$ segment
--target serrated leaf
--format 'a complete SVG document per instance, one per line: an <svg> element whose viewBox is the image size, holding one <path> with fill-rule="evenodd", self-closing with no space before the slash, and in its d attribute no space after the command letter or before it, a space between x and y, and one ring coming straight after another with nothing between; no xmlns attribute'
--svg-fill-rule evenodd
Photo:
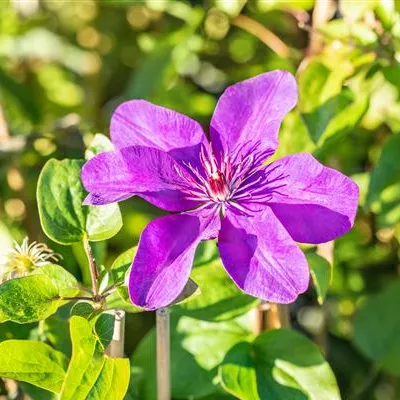
<svg viewBox="0 0 400 400"><path fill-rule="evenodd" d="M322 399L339 400L340 396L335 377L331 369L322 356L317 346L307 338L294 331L284 329L280 329L263 333L252 342L243 342L238 344L229 351L219 369L219 377L224 388L230 393L242 400L301 400L305 399L316 400Z"/></svg>
<svg viewBox="0 0 400 400"><path fill-rule="evenodd" d="M0 343L0 377L13 379L30 383L37 386L55 393L60 392L65 376L66 367L68 362L65 356L48 345L44 343L26 340L10 340Z"/></svg>
<svg viewBox="0 0 400 400"><path fill-rule="evenodd" d="M86 194L80 179L80 172L85 160L75 160L69 159L59 160L51 159L45 164L39 177L37 189L37 196L40 220L44 231L50 239L62 244L70 244L82 241L86 236L90 240L95 241L108 239L116 234L122 226L122 218L117 204L112 204L101 206L82 206Z"/></svg>
<svg viewBox="0 0 400 400"><path fill-rule="evenodd" d="M329 288L332 276L332 267L330 263L322 257L314 253L307 252L306 255L313 283L315 287L317 294L318 303L322 305L324 301Z"/></svg>
<svg viewBox="0 0 400 400"><path fill-rule="evenodd" d="M26 323L33 322L45 319L56 312L58 308L62 303L59 297L59 292L57 287L51 279L45 275L31 275L24 277L11 279L0 285L0 322L11 321L21 323Z"/></svg>
<svg viewBox="0 0 400 400"><path fill-rule="evenodd" d="M98 339L93 333L91 324L86 319L77 316L73 316L70 321L70 327L73 350L71 359L60 397L60 400L122 400L128 388L130 371L129 363L129 359L111 359L104 355L100 348Z"/></svg>

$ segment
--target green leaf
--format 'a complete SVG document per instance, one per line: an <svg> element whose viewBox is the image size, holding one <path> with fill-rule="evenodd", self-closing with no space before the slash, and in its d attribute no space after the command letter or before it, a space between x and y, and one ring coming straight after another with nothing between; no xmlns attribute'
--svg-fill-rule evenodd
<svg viewBox="0 0 400 400"><path fill-rule="evenodd" d="M313 8L315 0L269 0L267 1L259 1L257 5L261 11L267 11L275 9L279 9L280 10L286 8L290 9L309 10Z"/></svg>
<svg viewBox="0 0 400 400"><path fill-rule="evenodd" d="M359 121L368 109L368 99L363 97L356 98L350 90L342 90L343 81L353 72L353 67L347 64L340 69L332 71L326 66L318 61L312 61L300 75L299 80L299 91L300 95L299 108L302 112L302 116L307 126L313 141L320 144L331 137L349 132Z"/></svg>
<svg viewBox="0 0 400 400"><path fill-rule="evenodd" d="M344 68L339 71L332 72L329 68L319 61L312 61L301 73L299 77L299 93L300 97L299 102L299 107L302 113L308 113L315 109L329 99L339 94L344 80L350 72Z"/></svg>
<svg viewBox="0 0 400 400"><path fill-rule="evenodd" d="M30 400L57 400L57 394L51 392L33 385L24 382L20 382L18 386L22 389L23 393L27 395Z"/></svg>
<svg viewBox="0 0 400 400"><path fill-rule="evenodd" d="M178 314L189 316L193 318L209 321L222 321L235 318L240 315L244 314L259 303L258 299L247 295L238 289L226 272L223 267L220 258L196 267L192 271L191 278L200 287L201 293L189 299L184 303L175 306L174 309Z"/></svg>
<svg viewBox="0 0 400 400"><path fill-rule="evenodd" d="M360 19L364 16L367 11L372 10L377 2L376 0L365 0L361 1L347 0L341 0L340 5L340 11L343 16L351 22L355 22L355 21Z"/></svg>
<svg viewBox="0 0 400 400"><path fill-rule="evenodd" d="M174 45L167 40L160 43L158 43L154 50L144 59L139 67L135 69L134 73L127 85L126 93L126 97L131 98L149 99L162 84L162 81L167 71L171 65L172 59L172 52ZM148 79L148 76L152 76L154 79Z"/></svg>
<svg viewBox="0 0 400 400"><path fill-rule="evenodd" d="M26 323L33 322L45 319L56 312L58 308L62 303L59 297L59 292L55 283L47 275L31 275L26 277L11 279L0 285L0 322L11 321L21 323Z"/></svg>
<svg viewBox="0 0 400 400"><path fill-rule="evenodd" d="M91 303L84 301L79 302L75 303L71 309L70 315L73 316L79 316L89 320L96 314L96 310L95 309Z"/></svg>
<svg viewBox="0 0 400 400"><path fill-rule="evenodd" d="M219 369L219 374L223 387L230 393L242 400L303 400L307 399L314 400L327 399L334 400L341 399L335 377L332 371L315 344L305 337L294 331L282 329L263 333L251 343L242 342L236 345L227 355Z"/></svg>
<svg viewBox="0 0 400 400"><path fill-rule="evenodd" d="M86 233L85 229L88 208L81 205L85 197L85 193L80 180L80 171L85 161L79 160L71 160L67 159L60 161L54 159L50 159L43 168L39 177L37 189L37 196L39 212L42 228L49 238L61 244L69 244L80 241L85 237Z"/></svg>
<svg viewBox="0 0 400 400"><path fill-rule="evenodd" d="M400 376L400 344L399 340L400 326L400 315L398 311L398 306L400 303L400 280L387 287L380 293L370 298L356 314L354 322L354 342L359 349L367 356L371 359L379 362L385 370L397 376Z"/></svg>
<svg viewBox="0 0 400 400"><path fill-rule="evenodd" d="M65 356L48 345L44 343L26 340L9 340L0 343L0 376L4 378L9 378L30 383L39 387L50 391L56 393L60 392L63 381L64 381L67 364L67 360Z"/></svg>
<svg viewBox="0 0 400 400"><path fill-rule="evenodd" d="M58 265L52 264L47 264L36 269L32 273L32 275L44 275L50 278L56 286L58 290L59 296L64 297L72 297L78 294L80 290L76 278L70 273L62 267Z"/></svg>
<svg viewBox="0 0 400 400"><path fill-rule="evenodd" d="M107 305L107 309L121 309L129 313L134 313L143 312L143 309L132 304L129 297L128 290L126 286L121 286L113 293L107 297L106 301Z"/></svg>
<svg viewBox="0 0 400 400"><path fill-rule="evenodd" d="M0 87L2 91L6 91L12 96L16 99L19 105L26 115L33 123L38 123L41 117L40 112L38 107L38 103L34 99L33 93L28 89L28 86L21 83L16 80L9 74L4 70L0 67Z"/></svg>
<svg viewBox="0 0 400 400"><path fill-rule="evenodd" d="M213 381L216 375L218 365L222 362L227 351L238 342L245 340L252 335L247 328L249 322L242 317L238 320L219 323L204 322L187 317L178 317L172 314L171 319L171 382L172 398L195 398L205 396L218 390ZM150 400L156 400L156 387L154 383L156 379L156 333L154 328L143 338L132 357L132 365L141 368L144 372L144 392L141 397Z"/></svg>
<svg viewBox="0 0 400 400"><path fill-rule="evenodd" d="M279 146L275 154L271 159L279 159L288 155L300 152L313 152L316 146L311 137L307 125L297 109L295 109L286 116L283 121L279 134ZM292 133L296 131L296 135Z"/></svg>
<svg viewBox="0 0 400 400"><path fill-rule="evenodd" d="M116 235L122 227L123 223L121 213L118 204L113 203L108 205L98 206L89 206L89 210L86 223L86 230L89 240L94 241L100 241L108 239Z"/></svg>
<svg viewBox="0 0 400 400"><path fill-rule="evenodd" d="M45 320L43 324L43 334L42 338L56 349L60 351L68 357L72 356L71 355L71 340L69 334L69 328L68 320L61 318L56 314Z"/></svg>
<svg viewBox="0 0 400 400"><path fill-rule="evenodd" d="M80 172L84 161L65 159L60 161L52 159L45 164L39 177L37 189L37 196L40 219L44 231L50 239L62 244L70 244L81 241L86 237L90 240L95 241L108 239L116 234L122 226L122 218L117 204L113 204L101 206L82 206L86 194L80 179Z"/></svg>
<svg viewBox="0 0 400 400"><path fill-rule="evenodd" d="M313 283L315 287L317 294L318 303L323 305L332 277L332 266L327 260L320 256L315 253L306 252L306 255Z"/></svg>
<svg viewBox="0 0 400 400"><path fill-rule="evenodd" d="M320 28L321 33L325 34L328 38L333 40L336 39L349 42L354 42L359 45L364 46L372 45L376 43L378 38L377 34L369 27L363 23L349 23L340 18L335 20L331 21Z"/></svg>
<svg viewBox="0 0 400 400"><path fill-rule="evenodd" d="M328 139L337 135L342 135L351 131L359 122L368 109L368 98L364 98L356 99L350 90L344 90L336 96L330 98L311 112L302 115L314 142L320 145Z"/></svg>
<svg viewBox="0 0 400 400"><path fill-rule="evenodd" d="M137 246L136 246L129 249L121 254L116 258L111 266L110 270L114 283L118 284L124 282L126 274L130 267L132 263L137 250Z"/></svg>
<svg viewBox="0 0 400 400"><path fill-rule="evenodd" d="M60 397L60 400L122 400L128 388L130 371L128 359L111 359L104 355L100 348L98 339L93 333L91 324L86 319L77 316L73 316L70 321L70 327L73 350L71 359Z"/></svg>
<svg viewBox="0 0 400 400"><path fill-rule="evenodd" d="M114 324L115 318L113 314L103 313L97 319L94 326L94 331L104 350L109 345L112 339L114 331Z"/></svg>
<svg viewBox="0 0 400 400"><path fill-rule="evenodd" d="M376 200L378 200L384 189L400 181L400 164L398 161L400 150L400 135L398 134L390 137L385 143L382 149L382 152L375 167L372 172L367 195L366 205L369 206Z"/></svg>

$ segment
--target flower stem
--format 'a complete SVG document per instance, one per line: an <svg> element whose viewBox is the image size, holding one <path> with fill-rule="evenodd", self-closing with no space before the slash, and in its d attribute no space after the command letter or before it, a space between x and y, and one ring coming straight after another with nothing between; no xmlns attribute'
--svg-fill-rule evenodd
<svg viewBox="0 0 400 400"><path fill-rule="evenodd" d="M122 358L124 355L125 326L125 310L113 310L115 319L114 320L114 330L112 340L107 349L106 352L107 355L112 358Z"/></svg>
<svg viewBox="0 0 400 400"><path fill-rule="evenodd" d="M92 291L95 299L97 299L99 295L98 290L97 282L98 278L99 277L95 260L92 251L90 244L87 238L83 238L83 245L88 259L90 275L91 277L92 287Z"/></svg>
<svg viewBox="0 0 400 400"><path fill-rule="evenodd" d="M170 387L170 325L169 310L165 308L156 311L157 348L157 386L158 400L171 400Z"/></svg>

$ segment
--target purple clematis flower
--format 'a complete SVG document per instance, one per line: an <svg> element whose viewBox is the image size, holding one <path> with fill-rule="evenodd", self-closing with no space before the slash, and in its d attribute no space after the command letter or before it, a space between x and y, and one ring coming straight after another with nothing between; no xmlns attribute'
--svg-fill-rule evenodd
<svg viewBox="0 0 400 400"><path fill-rule="evenodd" d="M309 154L303 153L292 155L266 165L265 161L274 153L278 145L278 133L282 118L295 106L297 99L297 86L292 75L284 71L272 71L236 84L225 90L216 107L210 126L211 144L207 139L198 123L182 114L141 100L128 101L120 105L113 114L111 122L111 138L117 150L99 154L84 165L82 172L83 183L89 194L84 204L101 205L123 200L138 195L160 208L175 213L153 220L142 233L129 278L129 294L133 303L148 310L157 309L171 304L182 291L189 277L196 248L200 241L217 238L221 259L227 272L239 288L250 295L273 302L289 303L308 288L309 272L305 256L295 242L311 243L315 244L330 241L350 230L354 221L358 200L358 187L352 180L339 172L323 166Z"/></svg>

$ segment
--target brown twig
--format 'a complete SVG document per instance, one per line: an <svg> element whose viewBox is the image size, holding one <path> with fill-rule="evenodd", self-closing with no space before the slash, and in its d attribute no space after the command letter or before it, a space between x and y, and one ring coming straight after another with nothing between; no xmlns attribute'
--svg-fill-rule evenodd
<svg viewBox="0 0 400 400"><path fill-rule="evenodd" d="M307 51L307 57L320 53L323 47L324 39L321 35L315 34L319 29L321 27L330 19L333 14L334 8L334 3L330 0L316 0L314 8L312 15L312 31L310 31L309 41L309 45Z"/></svg>
<svg viewBox="0 0 400 400"><path fill-rule="evenodd" d="M83 240L83 244L88 260L90 274L91 278L92 286L92 290L94 297L96 301L99 297L99 295L97 281L99 277L96 264L89 241L86 237Z"/></svg>
<svg viewBox="0 0 400 400"><path fill-rule="evenodd" d="M281 57L285 58L289 56L290 52L290 48L276 35L259 22L247 16L243 15L239 15L231 21L232 25L236 26L242 29L256 37L272 50L276 53Z"/></svg>
<svg viewBox="0 0 400 400"><path fill-rule="evenodd" d="M5 118L2 106L0 104L0 142L2 142L7 140L11 137L10 136L7 123L5 119Z"/></svg>

